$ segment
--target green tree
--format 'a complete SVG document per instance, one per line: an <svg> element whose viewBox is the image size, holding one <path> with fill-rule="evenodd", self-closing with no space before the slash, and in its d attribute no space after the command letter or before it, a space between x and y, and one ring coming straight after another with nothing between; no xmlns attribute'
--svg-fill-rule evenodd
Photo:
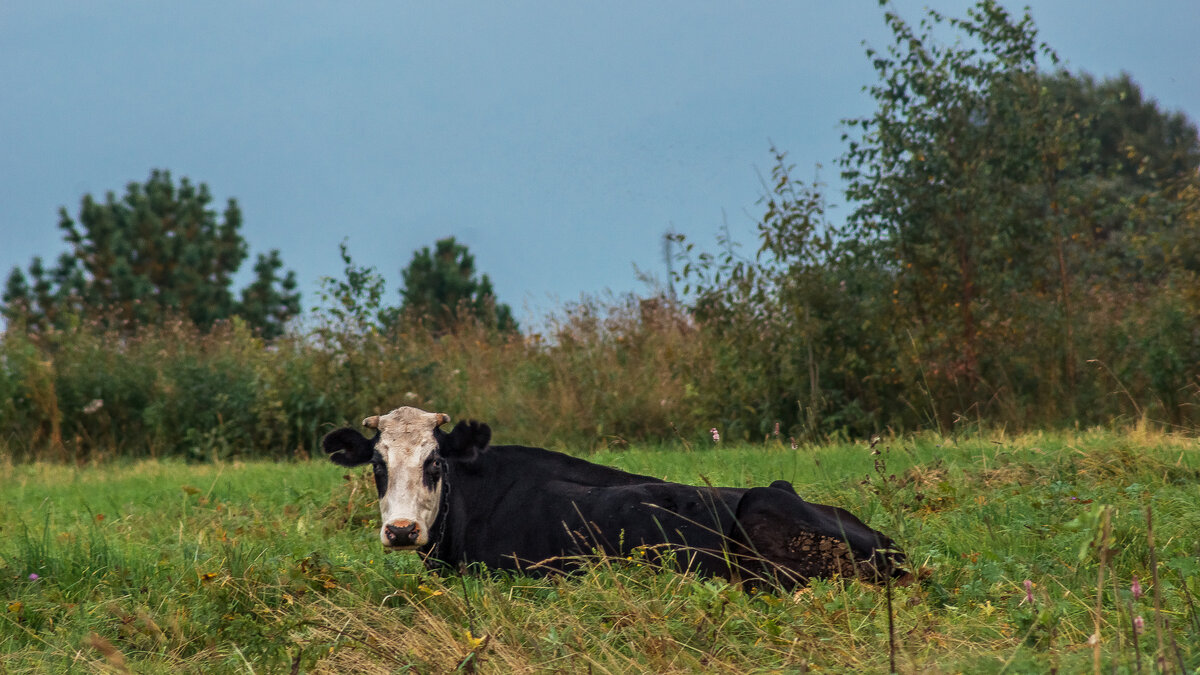
<svg viewBox="0 0 1200 675"><path fill-rule="evenodd" d="M490 279L485 273L477 278L473 258L465 245L457 243L453 236L436 241L434 250L425 247L415 253L409 265L401 271L403 283L401 313L404 317L424 321L435 334L451 330L459 318L470 317L503 331L517 331L517 325L507 304L497 303Z"/></svg>
<svg viewBox="0 0 1200 675"><path fill-rule="evenodd" d="M889 10L884 16L896 39L884 52L867 49L880 81L868 89L878 107L872 116L846 121L848 148L841 161L854 209L847 222L853 244L893 277L890 326L912 348L908 374L927 383L941 421L972 408L978 414L1000 394L1027 396L1015 404L1073 417L1084 360L1102 351L1102 324L1089 324L1097 308L1135 307L1173 274L1166 257L1187 252L1164 243L1186 239L1182 183L1194 181L1198 157L1195 129L1182 116L1162 113L1126 77L1101 84L1066 72L1047 75L1041 67L1058 63L1054 51L1039 40L1030 14L1014 17L992 0L981 0L960 20L931 11L914 27ZM949 26L961 38L947 46L934 36Z"/></svg>
<svg viewBox="0 0 1200 675"><path fill-rule="evenodd" d="M297 284L294 273L289 270L284 277L279 277L283 266L278 250L273 249L267 254L258 256L254 267L255 277L254 281L242 291L237 313L252 326L260 330L264 337L273 338L282 334L286 322L300 312L299 294L296 290Z"/></svg>
<svg viewBox="0 0 1200 675"><path fill-rule="evenodd" d="M1085 178L1077 200L1067 204L1073 215L1085 223L1081 232L1089 254L1081 271L1096 283L1162 281L1179 263L1196 270L1200 263L1192 246L1192 255L1177 255L1169 262L1152 250L1161 250L1165 240L1182 243L1195 238L1187 229L1191 221L1183 213L1192 207L1191 200L1183 197L1200 174L1200 136L1195 125L1182 113L1163 111L1153 99L1144 98L1140 88L1128 74L1098 82L1090 76L1061 72L1043 77L1043 86L1064 110L1072 110L1079 116L1095 152L1077 158L1079 175ZM1164 264L1146 264L1148 255Z"/></svg>
<svg viewBox="0 0 1200 675"><path fill-rule="evenodd" d="M385 291L385 281L375 268L356 265L349 252L348 244L345 240L339 244L339 252L344 268L344 278L322 277L319 296L323 304L315 311L327 326L337 326L336 330L324 332L326 339L333 338L332 333L338 333L341 338L352 337L370 331L381 332L396 322L398 308L383 305L382 301Z"/></svg>
<svg viewBox="0 0 1200 675"><path fill-rule="evenodd" d="M28 267L32 286L18 267L12 271L4 290L2 312L10 320L20 320L33 329L64 325L72 316L94 319L110 326L127 326L156 321L168 316L182 316L204 329L216 322L239 314L268 337L277 335L288 318L300 312L294 272L281 276L282 263L277 250L257 257L254 282L243 291L240 303L231 292L232 279L247 255L247 245L240 233L243 218L235 200L230 199L220 217L210 205L212 198L205 183L195 187L186 177L176 186L168 171L154 170L145 184L130 183L122 199L110 191L102 204L85 194L76 220L61 208L59 227L72 251L62 254L55 269L47 270L39 257Z"/></svg>
<svg viewBox="0 0 1200 675"><path fill-rule="evenodd" d="M1050 95L1081 115L1088 125L1088 132L1098 143L1097 152L1083 168L1087 173L1109 177L1118 177L1142 189L1157 189L1184 176L1194 175L1200 167L1200 137L1195 124L1182 113L1163 111L1154 100L1145 97L1140 87L1128 73L1099 81L1087 74L1076 75L1062 71L1042 78Z"/></svg>
<svg viewBox="0 0 1200 675"><path fill-rule="evenodd" d="M916 31L893 11L884 16L896 39L885 54L867 49L881 82L869 88L879 107L871 118L847 120L848 127L862 129L861 139L849 139L849 148L842 160L849 198L858 204L849 221L852 233L878 241L880 260L896 266L897 298L912 314L908 318L926 331L923 342L937 352L957 354L953 362L936 364L973 388L980 378L979 355L980 310L990 296L993 273L1004 267L1014 252L1040 248L1043 233L1004 213L1017 186L1042 162L1028 163L1043 139L1023 132L1007 133L1038 105L1036 78L1038 53L1054 59L1052 51L1038 44L1030 16L1016 22L994 2L980 2L966 20L949 19L978 44L939 45L932 35L935 26L948 19L930 9Z"/></svg>

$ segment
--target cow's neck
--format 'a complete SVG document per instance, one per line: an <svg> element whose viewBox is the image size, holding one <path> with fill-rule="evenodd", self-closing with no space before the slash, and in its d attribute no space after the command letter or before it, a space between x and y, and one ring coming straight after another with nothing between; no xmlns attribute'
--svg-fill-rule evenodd
<svg viewBox="0 0 1200 675"><path fill-rule="evenodd" d="M441 494L439 500L438 514L430 530L430 538L428 543L419 550L427 566L438 561L446 562L441 556L451 510L450 503L450 494L452 490L453 478L448 461L443 468Z"/></svg>

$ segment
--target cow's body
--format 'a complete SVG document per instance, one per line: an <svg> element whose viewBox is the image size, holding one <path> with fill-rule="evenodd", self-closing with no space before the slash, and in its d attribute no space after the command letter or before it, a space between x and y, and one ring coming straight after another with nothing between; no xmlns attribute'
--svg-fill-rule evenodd
<svg viewBox="0 0 1200 675"><path fill-rule="evenodd" d="M784 480L759 488L716 488L682 485L602 466L548 450L519 446L490 446L490 429L485 425L460 423L449 435L437 429L445 416L432 417L428 431L438 443L433 455L413 459L408 464L423 467L422 480L399 481L390 474L403 469L395 459L401 454L393 447L378 450L389 416L412 409L400 409L376 421L382 433L369 440L347 428L327 435L325 447L335 461L346 466L374 461L378 478L380 463L386 463L387 485L381 484L381 509L385 521L380 535L386 547L420 550L431 567L483 564L490 568L533 574L569 570L595 554L626 557L636 552L653 562L669 556L681 568L707 575L772 580L789 587L815 577L856 576L880 583L887 576L902 576L903 555L884 534L876 532L842 509L805 502ZM385 504L396 484L414 485L419 482L436 494L436 509L404 514ZM438 464L436 482L429 479L431 456Z"/></svg>
<svg viewBox="0 0 1200 675"><path fill-rule="evenodd" d="M493 569L516 569L528 572L566 569L595 552L625 557L637 547L673 544L689 547L692 566L709 573L721 573L723 541L733 531L734 513L741 492L684 486L603 467L551 451L519 446L492 446L469 461L449 461L443 506L433 527L433 540L422 548L431 564L484 563Z"/></svg>

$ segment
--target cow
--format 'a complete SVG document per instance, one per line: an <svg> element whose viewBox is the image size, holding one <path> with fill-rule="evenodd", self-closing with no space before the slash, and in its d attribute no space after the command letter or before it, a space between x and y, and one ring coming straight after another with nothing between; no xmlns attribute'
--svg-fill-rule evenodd
<svg viewBox="0 0 1200 675"><path fill-rule="evenodd" d="M805 502L786 480L751 488L689 486L599 465L555 451L517 445L492 445L489 425L475 421L459 422L448 434L440 428L451 420L447 415L402 406L386 414L367 417L361 424L376 431L370 439L348 427L332 431L323 438L323 449L334 463L349 467L372 464L382 520L379 537L386 551L419 550L429 568L461 569L473 565L531 575L573 571L597 556L632 557L710 576L792 588L815 578L845 577L881 584L891 579L904 584L913 578L904 568L905 557L892 540L841 508Z"/></svg>

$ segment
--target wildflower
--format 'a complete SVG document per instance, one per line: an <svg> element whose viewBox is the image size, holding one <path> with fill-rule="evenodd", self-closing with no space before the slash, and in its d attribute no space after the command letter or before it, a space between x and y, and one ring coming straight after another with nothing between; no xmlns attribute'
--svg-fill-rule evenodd
<svg viewBox="0 0 1200 675"><path fill-rule="evenodd" d="M1139 580L1137 576L1133 574L1131 586L1131 591L1135 600L1140 599L1143 593L1141 585Z"/></svg>
<svg viewBox="0 0 1200 675"><path fill-rule="evenodd" d="M105 402L101 399L94 399L83 407L82 411L86 414L93 414L99 411L103 406Z"/></svg>
<svg viewBox="0 0 1200 675"><path fill-rule="evenodd" d="M1022 604L1025 602L1034 603L1034 598L1032 592L1033 587L1033 583L1030 579L1026 579L1023 583L1026 593L1025 597L1022 602Z"/></svg>
<svg viewBox="0 0 1200 675"><path fill-rule="evenodd" d="M1134 617L1133 624L1135 635L1140 635L1144 630L1144 621L1141 615Z"/></svg>
<svg viewBox="0 0 1200 675"><path fill-rule="evenodd" d="M714 442L720 442L720 435L717 428L710 428L711 435Z"/></svg>
<svg viewBox="0 0 1200 675"><path fill-rule="evenodd" d="M28 577L29 581L36 581L40 578L38 574L34 573L30 573Z"/></svg>
<svg viewBox="0 0 1200 675"><path fill-rule="evenodd" d="M486 645L487 641L489 640L489 636L485 634L477 638L469 629L466 634L466 640L471 650L477 650Z"/></svg>

